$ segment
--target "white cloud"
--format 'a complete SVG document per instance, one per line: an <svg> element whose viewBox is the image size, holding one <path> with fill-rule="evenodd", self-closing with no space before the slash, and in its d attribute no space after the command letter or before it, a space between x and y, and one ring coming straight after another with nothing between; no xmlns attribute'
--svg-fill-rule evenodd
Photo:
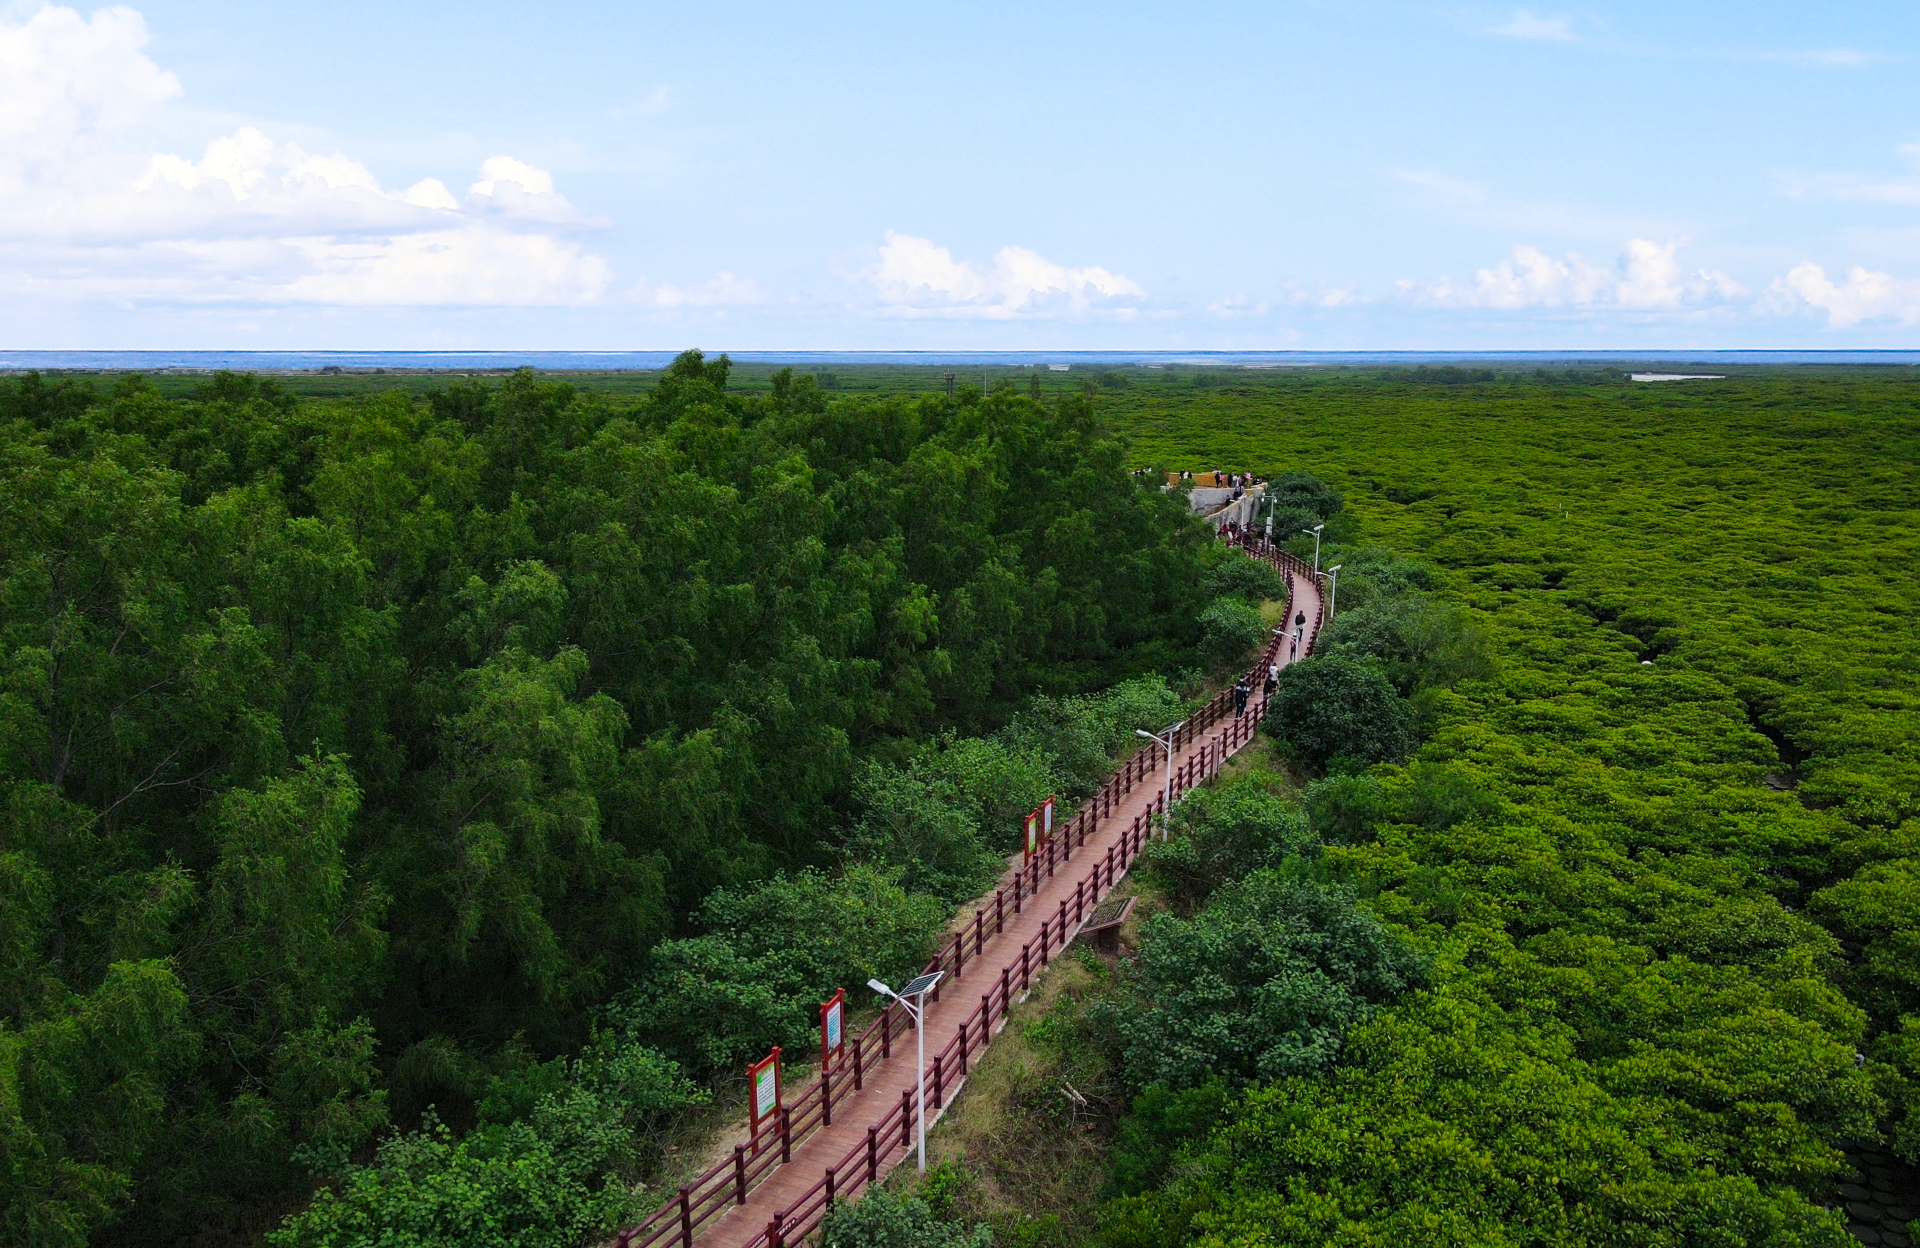
<svg viewBox="0 0 1920 1248"><path fill-rule="evenodd" d="M1894 59L1884 54L1871 53L1849 48L1827 48L1778 51L1751 53L1747 59L1811 68L1857 68L1867 65L1885 62Z"/></svg>
<svg viewBox="0 0 1920 1248"><path fill-rule="evenodd" d="M749 279L740 279L728 272L723 272L701 285L690 289L662 283L648 293L642 287L642 297L658 308L696 307L705 308L752 305L764 302L767 296L756 283Z"/></svg>
<svg viewBox="0 0 1920 1248"><path fill-rule="evenodd" d="M1207 305L1208 314L1220 319L1233 319L1242 317L1266 315L1271 309L1272 305L1267 301L1261 300L1257 301L1244 293L1237 293Z"/></svg>
<svg viewBox="0 0 1920 1248"><path fill-rule="evenodd" d="M47 6L16 26L0 20L0 194L17 192L30 179L58 179L63 168L92 155L104 136L138 119L152 107L181 94L179 79L156 66L142 51L149 37L142 15L125 7L102 9L86 19L73 9Z"/></svg>
<svg viewBox="0 0 1920 1248"><path fill-rule="evenodd" d="M1480 204L1487 200L1487 192L1483 184L1432 170L1394 170L1391 175L1402 182L1427 192L1436 199L1452 204Z"/></svg>
<svg viewBox="0 0 1920 1248"><path fill-rule="evenodd" d="M421 179L402 194L403 202L420 207L450 210L457 210L460 205L445 185L435 178L429 177Z"/></svg>
<svg viewBox="0 0 1920 1248"><path fill-rule="evenodd" d="M1834 283L1820 265L1804 261L1770 286L1766 305L1775 312L1788 313L1808 307L1826 312L1829 329L1846 329L1868 320L1891 319L1902 325L1920 324L1920 281L1903 280L1856 265L1849 269L1844 283Z"/></svg>
<svg viewBox="0 0 1920 1248"><path fill-rule="evenodd" d="M1523 8L1515 10L1510 20L1500 25L1488 28L1488 33L1511 38L1559 42L1574 41L1577 37L1571 29L1572 18L1568 16L1541 16Z"/></svg>
<svg viewBox="0 0 1920 1248"><path fill-rule="evenodd" d="M551 174L508 156L494 156L485 160L481 166L482 180L474 183L469 192L492 197L506 185L511 185L523 193L535 195L553 193L554 186Z"/></svg>
<svg viewBox="0 0 1920 1248"><path fill-rule="evenodd" d="M1795 175L1784 174L1777 179L1781 193L1793 198L1824 199L1891 204L1907 206L1920 205L1920 176L1838 174ZM1920 144L1903 144L1895 150L1908 165L1920 171Z"/></svg>
<svg viewBox="0 0 1920 1248"><path fill-rule="evenodd" d="M421 178L404 190L387 191L367 166L343 153L315 154L249 125L210 140L197 158L139 148L139 127L182 86L144 54L147 26L131 8L106 9L84 19L72 9L48 5L16 25L0 20L0 289L47 298L263 303L548 305L590 302L603 296L612 276L606 263L567 235L584 222L554 187L552 174L507 155L489 157L464 201L434 177Z"/></svg>
<svg viewBox="0 0 1920 1248"><path fill-rule="evenodd" d="M1740 284L1723 272L1701 269L1685 271L1676 256L1683 239L1660 244L1643 238L1628 240L1619 259L1611 266L1599 266L1572 252L1558 260L1530 245L1516 245L1510 257L1491 267L1478 270L1471 284L1442 278L1434 282L1400 281L1400 292L1416 301L1439 306L1514 310L1530 308L1599 307L1641 311L1678 310L1685 306L1735 298L1746 292Z"/></svg>
<svg viewBox="0 0 1920 1248"><path fill-rule="evenodd" d="M889 231L880 250L880 265L863 275L873 284L887 308L899 315L1007 319L1018 317L1076 317L1102 311L1122 315L1132 313L1132 303L1146 294L1133 280L1099 267L1067 268L1025 248L1007 246L996 254L991 270L954 259L950 251L926 239Z"/></svg>

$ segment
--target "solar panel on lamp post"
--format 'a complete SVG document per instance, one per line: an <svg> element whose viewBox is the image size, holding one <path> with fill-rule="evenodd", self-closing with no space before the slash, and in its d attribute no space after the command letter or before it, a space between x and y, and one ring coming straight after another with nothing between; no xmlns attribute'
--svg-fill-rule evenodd
<svg viewBox="0 0 1920 1248"><path fill-rule="evenodd" d="M944 972L931 972L917 977L909 982L897 993L878 979L869 979L868 987L877 993L900 1003L914 1021L916 1037L916 1085L917 1091L916 1114L918 1133L918 1169L924 1173L926 1169L925 1118L924 1028L923 1019L925 993L933 988L943 976ZM909 997L918 998L918 1005L909 1003Z"/></svg>
<svg viewBox="0 0 1920 1248"><path fill-rule="evenodd" d="M1184 720L1165 730L1163 734L1157 734L1141 729L1136 729L1136 734L1163 745L1165 753L1165 770L1162 811L1164 820L1170 812L1173 751L1173 734L1182 726Z"/></svg>

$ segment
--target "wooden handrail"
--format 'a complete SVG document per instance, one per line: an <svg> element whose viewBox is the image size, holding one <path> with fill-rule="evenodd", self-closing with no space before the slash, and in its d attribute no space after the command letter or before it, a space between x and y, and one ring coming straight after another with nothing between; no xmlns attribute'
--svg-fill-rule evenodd
<svg viewBox="0 0 1920 1248"><path fill-rule="evenodd" d="M852 1094L844 1078L815 1080L784 1112L781 1148L766 1147L748 1160L743 1146L699 1175L641 1223L618 1234L614 1248L650 1248L674 1236L686 1248L701 1225L745 1197L798 1144L829 1121L833 1104ZM915 1111L908 1098L890 1109L853 1148L784 1210L777 1211L749 1247L796 1243L816 1230L832 1200L848 1198L867 1185L894 1154L908 1148ZM1175 751L1186 752L1197 740L1202 746L1176 766L1172 788L1181 794L1219 772L1228 758L1250 739L1268 704L1264 694L1238 715L1231 714L1231 691L1222 691L1175 730ZM1144 848L1150 816L1165 813L1164 794L1154 794L1147 808L1076 884L1071 921L1064 896L1056 914L1043 916L1038 941L1041 966L1048 962L1050 947L1063 951L1105 889L1110 892ZM1160 768L1148 751L1139 751L1124 762L1067 820L1057 841L1050 839L1045 852L1045 875L1052 878L1120 800ZM956 1061L964 1079L966 1036L979 1016L978 1052L991 1042L995 992L999 994L999 1017L1005 1018L1013 1004L1012 964L1008 963L934 1060L939 1070ZM892 1033L907 1018L892 1002L854 1039L854 1086L890 1056ZM996 889L993 900L995 936L1004 932L1008 897L1016 914L1041 885L1041 854L1015 868L1012 880ZM986 905L976 908L973 955L967 954L964 923L923 971L947 971L957 982L967 962L984 954ZM1302 559L1246 533L1234 543L1287 574L1311 577L1314 570ZM1263 689L1266 670L1278 657L1282 638L1275 635L1247 679ZM1021 948L1021 992L1030 982L1035 941ZM1305 651L1313 654L1325 618L1322 598ZM1210 737L1202 735L1225 719L1225 728ZM1288 592L1288 615L1295 596Z"/></svg>

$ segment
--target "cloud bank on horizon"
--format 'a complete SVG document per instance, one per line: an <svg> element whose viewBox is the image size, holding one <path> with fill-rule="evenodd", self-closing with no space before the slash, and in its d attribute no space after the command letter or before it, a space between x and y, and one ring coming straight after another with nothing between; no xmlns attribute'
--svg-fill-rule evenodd
<svg viewBox="0 0 1920 1248"><path fill-rule="evenodd" d="M329 117L282 123L188 108L189 77L153 58L148 20L127 6L91 12L50 4L0 21L0 289L14 313L0 325L18 346L121 346L143 319L185 318L202 346L230 346L276 314L293 333L324 322L364 346L443 344L476 327L571 326L577 338L707 332L722 321L769 344L892 345L895 325L1014 347L1063 340L1201 346L1223 326L1247 327L1278 345L1416 345L1439 329L1490 335L1481 345L1522 345L1530 332L1666 334L1779 337L1783 328L1813 343L1920 326L1920 278L1920 252L1920 221L1884 218L1920 206L1920 141L1894 144L1895 172L1841 173L1767 169L1774 201L1817 207L1864 206L1882 218L1832 231L1820 257L1790 239L1740 238L1723 221L1700 259L1702 226L1637 234L1632 212L1593 213L1486 191L1487 180L1378 168L1383 203L1398 184L1428 192L1421 229L1437 262L1411 272L1420 248L1392 248L1401 271L1383 279L1378 259L1310 236L1261 235L1244 259L1194 227L1207 196L1226 204L1239 195L1231 169L1120 172L1097 200L1086 236L1036 225L1016 188L963 205L892 193L825 237L778 227L778 193L756 208L758 226L691 246L658 223L672 205L637 203L601 170L570 178L501 143L452 177L443 158L394 176L405 134L367 140L378 160L312 142ZM1518 8L1476 28L1481 39L1558 49L1597 41L1593 20ZM1832 49L1767 53L1775 63L1846 73L1867 63ZM645 123L668 109L668 89L656 86L630 114ZM67 341L27 342L35 324L62 324ZM669 159L655 186L699 173ZM1171 197L1159 183L1189 176L1196 187ZM1479 248L1463 279L1444 271ZM1045 250L1024 244L1033 232L1053 239Z"/></svg>

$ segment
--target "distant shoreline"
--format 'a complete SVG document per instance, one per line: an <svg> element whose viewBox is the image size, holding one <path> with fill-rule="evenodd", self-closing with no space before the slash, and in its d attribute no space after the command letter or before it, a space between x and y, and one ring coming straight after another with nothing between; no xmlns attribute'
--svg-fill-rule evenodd
<svg viewBox="0 0 1920 1248"><path fill-rule="evenodd" d="M1483 364L1541 367L1557 365L1847 365L1920 366L1920 350L1741 350L1281 351L1112 351L726 351L736 362L795 366L884 364L953 367L1063 365L1067 367L1131 365L1264 369ZM672 361L677 351L376 351L0 350L0 374L35 370L96 373L248 371L262 373L493 373L526 367L552 372L614 372L658 370Z"/></svg>

